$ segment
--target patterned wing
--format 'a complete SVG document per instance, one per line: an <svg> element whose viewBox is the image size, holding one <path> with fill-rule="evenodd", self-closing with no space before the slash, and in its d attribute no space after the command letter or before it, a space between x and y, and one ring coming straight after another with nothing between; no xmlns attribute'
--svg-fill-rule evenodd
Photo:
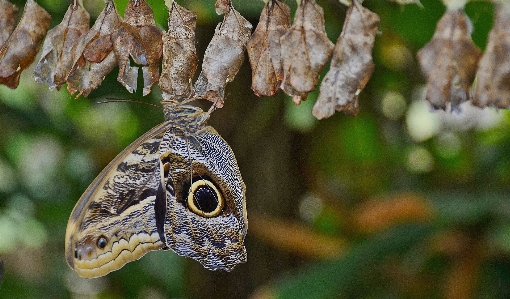
<svg viewBox="0 0 510 299"><path fill-rule="evenodd" d="M167 132L160 148L168 151L161 156L164 173L164 178L168 201L164 229L166 245L180 255L190 257L198 261L206 268L212 270L220 269L230 271L238 264L246 261L246 250L244 246L244 238L247 232L247 222L245 196L245 187L235 158L231 149L224 139L211 127L207 126L201 129L197 133L187 137L179 137Z"/></svg>
<svg viewBox="0 0 510 299"><path fill-rule="evenodd" d="M165 248L164 237L162 233L166 206L166 195L163 188L161 167L159 153L160 144L169 124L163 123L140 137L117 156L100 174L92 183L78 201L70 217L66 232L66 260L70 267L83 277L93 277L102 276L121 267L128 262L138 259L149 251Z"/></svg>

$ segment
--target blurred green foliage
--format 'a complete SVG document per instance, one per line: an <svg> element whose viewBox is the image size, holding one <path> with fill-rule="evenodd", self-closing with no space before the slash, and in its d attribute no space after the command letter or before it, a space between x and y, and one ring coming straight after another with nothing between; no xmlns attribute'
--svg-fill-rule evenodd
<svg viewBox="0 0 510 299"><path fill-rule="evenodd" d="M444 8L439 0L423 0L424 9L416 5L401 6L387 1L366 1L365 5L382 17L374 53L376 71L360 98L360 113L356 118L340 114L319 122L310 115L317 94L313 92L307 101L296 107L281 93L272 98L256 98L250 91L250 68L246 64L228 88L225 108L215 112L210 122L230 144L238 160L247 188L248 213L259 213L281 219L291 219L314 230L318 236L326 235L344 239L348 245L336 259L324 261L275 248L262 237L247 233L248 262L229 273L209 272L195 262L168 252L153 252L106 277L90 280L81 279L67 267L64 258L64 235L69 214L84 190L105 165L133 140L163 120L161 110L132 103L96 104L108 97L136 99L152 103L159 103L158 91L145 98L127 93L116 81L117 69L108 75L104 83L86 99L74 99L65 89L49 92L45 86L34 83L31 69L23 73L20 86L14 91L0 85L0 261L3 265L0 298L247 298L404 298L454 298L455 290L466 290L470 298L508 298L510 294L510 115L507 111L483 110L465 106L460 114L432 112L423 100L423 80L414 55L431 37ZM390 221L371 233L361 233L349 220L367 201L392 202L392 195L404 191L422 196L431 213L426 220L409 218L401 223ZM197 46L202 54L220 18L214 11L214 1L184 0L179 3L198 13ZM483 50L492 24L492 5L488 2L471 2L465 8L473 23L473 40ZM327 35L334 42L341 31L346 9L338 1L316 0L325 10ZM261 1L234 0L232 4L255 25L263 5ZM59 23L67 7L67 2L42 0L37 2L53 15L52 27ZM163 1L149 1L155 12L157 23L165 29L167 12ZM85 2L94 19L103 7L101 0ZM124 0L116 2L121 14L126 4ZM13 1L21 8L25 2ZM285 1L294 8L294 1Z"/></svg>

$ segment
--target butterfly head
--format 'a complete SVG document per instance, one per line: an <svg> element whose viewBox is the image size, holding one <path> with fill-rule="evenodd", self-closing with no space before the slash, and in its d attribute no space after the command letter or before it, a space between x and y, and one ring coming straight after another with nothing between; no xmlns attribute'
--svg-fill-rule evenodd
<svg viewBox="0 0 510 299"><path fill-rule="evenodd" d="M177 103L167 102L163 102L163 108L165 119L166 120L174 121L177 120L184 122L191 122L196 120L194 119L200 118L204 113L202 109L198 107L190 105L182 105Z"/></svg>

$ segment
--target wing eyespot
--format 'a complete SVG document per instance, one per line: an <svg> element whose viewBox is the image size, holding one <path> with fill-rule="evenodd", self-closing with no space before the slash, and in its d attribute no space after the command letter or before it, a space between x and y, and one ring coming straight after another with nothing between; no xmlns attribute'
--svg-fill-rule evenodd
<svg viewBox="0 0 510 299"><path fill-rule="evenodd" d="M104 249L108 243L108 241L106 237L105 236L101 236L97 239L96 244L96 246L100 249Z"/></svg>
<svg viewBox="0 0 510 299"><path fill-rule="evenodd" d="M187 205L189 209L197 215L210 218L211 217L215 217L219 215L223 209L224 205L224 199L221 193L218 189L210 180L206 179L201 179L196 181L190 186L187 199Z"/></svg>

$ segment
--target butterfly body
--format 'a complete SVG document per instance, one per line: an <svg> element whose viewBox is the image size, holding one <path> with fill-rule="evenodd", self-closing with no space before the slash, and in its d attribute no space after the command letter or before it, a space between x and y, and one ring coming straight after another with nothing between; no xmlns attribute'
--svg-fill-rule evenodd
<svg viewBox="0 0 510 299"><path fill-rule="evenodd" d="M164 105L165 121L140 137L117 156L99 175L88 188L77 203L70 217L66 233L66 259L70 267L83 277L95 277L104 275L121 267L126 263L139 258L149 251L170 248L180 255L190 257L200 262L205 268L213 270L220 269L230 271L236 264L247 261L244 240L247 230L245 189L234 154L228 145L214 129L206 124L209 114L196 107L171 103Z"/></svg>

